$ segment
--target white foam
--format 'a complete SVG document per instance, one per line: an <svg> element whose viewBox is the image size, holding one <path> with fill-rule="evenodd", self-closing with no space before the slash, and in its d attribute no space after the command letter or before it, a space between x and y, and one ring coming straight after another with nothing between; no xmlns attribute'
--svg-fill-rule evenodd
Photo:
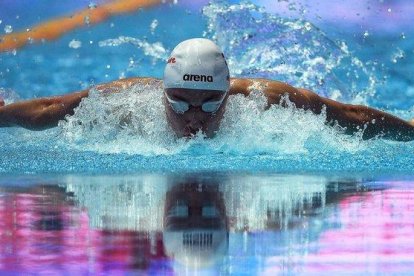
<svg viewBox="0 0 414 276"><path fill-rule="evenodd" d="M326 114L318 115L296 108L290 103L288 97L283 100L287 102L288 108L275 105L266 111L266 99L259 87L255 87L247 98L242 95L230 96L221 126L215 138L207 139L200 133L190 140L184 139L178 139L168 125L162 100L162 86L158 81L147 85L136 85L131 88L125 89L117 93L103 93L93 90L88 98L84 99L73 116L69 116L59 124L61 131L66 143L79 150L90 150L102 153L123 153L147 155L194 154L198 155L223 154L270 154L283 155L308 153L310 150L324 148L328 150L348 151L353 152L365 147L360 136L347 136L342 134L340 128L333 128L325 125Z"/></svg>

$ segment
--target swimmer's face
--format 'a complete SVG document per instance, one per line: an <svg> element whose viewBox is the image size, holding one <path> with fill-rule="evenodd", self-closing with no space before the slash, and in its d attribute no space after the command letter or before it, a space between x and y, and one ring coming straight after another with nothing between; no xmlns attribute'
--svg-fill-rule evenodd
<svg viewBox="0 0 414 276"><path fill-rule="evenodd" d="M213 185L208 185L204 186L198 183L187 183L174 186L172 189L167 192L164 213L164 228L167 230L175 230L204 229L224 229L228 227L225 205L221 191L216 190L217 186ZM200 187L202 190L200 193Z"/></svg>
<svg viewBox="0 0 414 276"><path fill-rule="evenodd" d="M212 137L218 129L220 122L222 118L227 97L222 91L206 90L196 90L171 88L165 90L164 102L166 109L167 119L170 125L179 137L190 137L197 133L200 129L207 137Z"/></svg>

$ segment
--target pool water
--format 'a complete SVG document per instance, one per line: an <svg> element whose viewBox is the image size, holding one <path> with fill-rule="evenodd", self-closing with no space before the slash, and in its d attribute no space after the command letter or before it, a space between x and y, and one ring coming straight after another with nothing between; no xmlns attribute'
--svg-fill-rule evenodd
<svg viewBox="0 0 414 276"><path fill-rule="evenodd" d="M158 174L111 176L87 176L73 175L17 177L1 179L0 201L0 243L0 269L1 273L38 274L177 274L273 275L280 274L382 274L393 275L410 274L414 268L414 247L413 216L414 180L406 179L397 181L358 177L327 177L315 175L237 174Z"/></svg>
<svg viewBox="0 0 414 276"><path fill-rule="evenodd" d="M398 142L379 139L364 141L360 132L352 136L344 135L342 129L324 126L325 114L316 115L300 110L275 106L265 111L265 99L258 87L249 97L235 96L229 99L220 129L215 138L206 140L201 133L189 141L176 138L167 124L161 101L163 88L158 81L144 85L138 85L115 94L103 95L93 90L77 109L54 129L38 132L17 128L0 129L0 272L8 274L219 274L396 274L410 274L414 269L413 216L414 142ZM210 37L223 49L233 77L261 77L285 81L295 86L309 88L323 96L349 103L370 105L408 120L414 117L413 54L414 30L408 24L411 12L406 0L390 3L367 1L368 9L332 18L329 9L302 1L280 1L280 8L271 1L255 1L251 3L235 1L199 1L181 1L114 17L98 25L90 25L68 33L57 40L35 44L0 55L0 95L8 103L26 99L64 94L121 78L140 76L162 77L165 61L175 45L186 38ZM21 11L24 2L7 1L0 3L0 31L10 24L14 31L24 30L27 26L76 10L85 5L81 0L58 4L50 0L30 4L33 9ZM349 0L348 5L356 8L361 1ZM130 124L120 125L124 118L130 118ZM40 18L37 12L49 8ZM335 0L330 5L343 3Z"/></svg>
<svg viewBox="0 0 414 276"><path fill-rule="evenodd" d="M412 31L406 29L403 39L399 33L374 31L363 39L357 31L350 28L333 30L331 25L325 28L304 20L284 18L252 4L229 4L217 2L200 8L169 4L113 18L99 25L92 25L67 34L56 41L37 44L0 55L0 92L8 103L21 99L62 94L86 88L94 84L132 76L150 76L161 78L166 58L176 44L186 38L203 36L215 39L227 56L232 76L263 77L285 81L299 87L307 87L324 96L350 103L360 103L380 108L406 119L414 118L413 78L408 73L412 67ZM402 143L383 140L362 141L362 133L352 136L342 135L343 130L324 126L324 113L318 116L291 108L272 107L269 111L264 111L265 101L259 88L249 97L231 97L220 131L215 139L206 140L201 137L188 142L175 138L167 124L161 104L162 86L156 83L146 86L137 86L115 95L103 96L97 93L84 100L73 116L62 122L58 128L42 132L35 132L14 128L0 130L1 147L0 173L118 172L213 171L286 172L325 172L390 173L409 174L414 171L413 142ZM124 117L132 117L132 123L125 127L118 127ZM394 55L397 49L401 52L398 57Z"/></svg>

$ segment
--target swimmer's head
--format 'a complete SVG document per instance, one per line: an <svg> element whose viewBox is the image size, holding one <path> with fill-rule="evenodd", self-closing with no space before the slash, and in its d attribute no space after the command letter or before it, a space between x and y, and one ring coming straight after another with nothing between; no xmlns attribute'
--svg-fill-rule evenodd
<svg viewBox="0 0 414 276"><path fill-rule="evenodd" d="M172 52L165 68L163 81L164 87L166 108L168 121L176 133L180 136L191 136L200 130L208 136L212 136L218 128L219 123L224 111L224 102L226 101L230 86L229 70L223 53L215 43L207 39L201 38L196 38L184 41L177 45Z"/></svg>
<svg viewBox="0 0 414 276"><path fill-rule="evenodd" d="M196 90L211 90L220 91L224 93L228 92L230 84L229 70L224 55L218 46L210 40L202 38L194 38L182 42L175 47L171 54L164 71L164 89L177 88Z"/></svg>

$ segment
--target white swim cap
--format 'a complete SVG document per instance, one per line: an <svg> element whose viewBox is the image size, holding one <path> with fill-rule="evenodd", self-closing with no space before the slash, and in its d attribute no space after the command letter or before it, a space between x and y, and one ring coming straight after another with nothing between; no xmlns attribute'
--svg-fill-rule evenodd
<svg viewBox="0 0 414 276"><path fill-rule="evenodd" d="M164 88L182 88L200 90L217 90L225 92L229 91L230 83L229 70L224 55L217 45L210 40L202 38L194 38L182 42L175 47L171 54L164 71Z"/></svg>

